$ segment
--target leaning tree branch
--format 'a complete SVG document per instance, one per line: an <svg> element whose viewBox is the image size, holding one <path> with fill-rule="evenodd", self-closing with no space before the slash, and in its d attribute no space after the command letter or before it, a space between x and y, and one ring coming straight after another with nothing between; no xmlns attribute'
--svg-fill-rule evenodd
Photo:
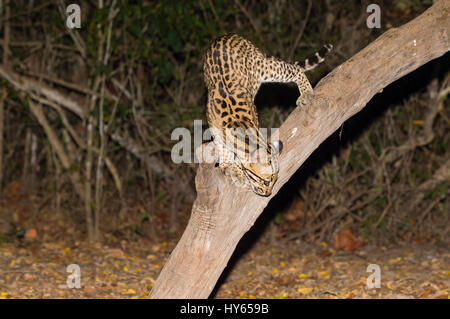
<svg viewBox="0 0 450 319"><path fill-rule="evenodd" d="M450 47L448 36L450 29L450 1L441 0L412 21L399 28L393 28L389 30L357 54L341 65L320 81L315 90L315 97L309 105L294 110L280 128L280 135L285 147L280 159L280 167L279 178L270 197L266 198L255 195L251 190L237 189L210 164L200 163L195 181L198 195L193 205L191 217L183 235L161 272L150 295L151 298L205 298L209 296L241 237L248 231L271 199L310 155L323 141L340 127L342 123L361 110L373 96L383 88L426 63L446 53Z"/></svg>

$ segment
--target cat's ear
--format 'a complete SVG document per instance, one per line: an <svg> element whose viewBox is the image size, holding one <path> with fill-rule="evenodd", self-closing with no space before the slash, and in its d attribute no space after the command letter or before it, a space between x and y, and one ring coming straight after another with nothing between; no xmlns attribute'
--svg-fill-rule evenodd
<svg viewBox="0 0 450 319"><path fill-rule="evenodd" d="M281 153L283 148L283 144L281 140L278 140L271 143L271 145L273 150L276 154L280 154Z"/></svg>

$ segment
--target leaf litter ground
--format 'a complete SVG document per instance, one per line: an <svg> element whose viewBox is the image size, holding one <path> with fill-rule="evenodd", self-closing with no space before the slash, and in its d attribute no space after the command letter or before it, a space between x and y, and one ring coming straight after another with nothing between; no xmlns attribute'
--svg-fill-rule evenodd
<svg viewBox="0 0 450 319"><path fill-rule="evenodd" d="M448 244L438 243L428 243L379 246L369 243L355 243L354 235L343 232L343 238L353 239L342 244L338 242L310 244L299 241L274 239L273 233L265 232L246 249L238 248L212 294L214 298L439 298L449 299L450 287L450 249ZM146 298L170 253L176 244L178 238L152 241L146 239L106 241L102 244L89 244L78 231L63 230L55 217L48 216L45 220L34 221L34 232L27 230L26 238L19 240L15 238L0 244L0 298ZM67 288L67 265L79 264L81 272L81 288ZM372 272L366 272L370 263L380 266L380 288L368 288L367 281ZM1 206L2 210L12 209L13 205Z"/></svg>

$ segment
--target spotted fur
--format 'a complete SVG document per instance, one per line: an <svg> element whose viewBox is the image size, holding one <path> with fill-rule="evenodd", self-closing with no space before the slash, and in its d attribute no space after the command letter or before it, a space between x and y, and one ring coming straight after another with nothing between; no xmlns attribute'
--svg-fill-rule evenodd
<svg viewBox="0 0 450 319"><path fill-rule="evenodd" d="M256 47L249 41L237 35L227 35L217 39L211 44L204 57L204 79L208 90L207 113L207 119L213 135L215 145L219 151L220 161L218 165L222 172L233 179L235 185L242 187L250 187L257 194L263 196L269 196L278 177L278 155L283 144L279 141L268 143L258 128L259 126L258 115L253 101L262 82L296 82L301 95L297 101L297 105L307 104L313 96L313 90L304 72L313 69L331 49L331 45L324 46L321 50L302 62L290 64L272 56L267 55Z"/></svg>

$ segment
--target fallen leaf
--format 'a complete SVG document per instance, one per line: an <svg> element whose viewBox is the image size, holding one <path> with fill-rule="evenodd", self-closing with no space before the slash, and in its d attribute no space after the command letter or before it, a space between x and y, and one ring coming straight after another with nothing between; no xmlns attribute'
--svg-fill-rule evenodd
<svg viewBox="0 0 450 319"><path fill-rule="evenodd" d="M331 256L333 254L332 251L328 250L322 250L318 255L323 258L326 257Z"/></svg>
<svg viewBox="0 0 450 319"><path fill-rule="evenodd" d="M29 240L33 240L37 238L38 236L36 229L32 228L28 229L27 229L24 236L25 238L25 239Z"/></svg>
<svg viewBox="0 0 450 319"><path fill-rule="evenodd" d="M307 287L309 288L298 288L298 290L297 291L302 294L305 295L306 295L312 292L313 288Z"/></svg>
<svg viewBox="0 0 450 319"><path fill-rule="evenodd" d="M398 258L393 258L389 259L388 263L391 264L395 264L401 261L403 259L400 257L396 257Z"/></svg>
<svg viewBox="0 0 450 319"><path fill-rule="evenodd" d="M129 294L136 294L136 293L135 289L130 288L130 289L122 291L123 296L124 295Z"/></svg>
<svg viewBox="0 0 450 319"><path fill-rule="evenodd" d="M20 182L16 181L13 181L9 183L6 185L5 193L6 191L7 196L14 196L18 195L18 194L20 190L21 186Z"/></svg>
<svg viewBox="0 0 450 319"><path fill-rule="evenodd" d="M89 285L83 288L83 290L87 293L92 293L96 292L96 290L95 286Z"/></svg>
<svg viewBox="0 0 450 319"><path fill-rule="evenodd" d="M335 236L334 241L334 247L345 251L353 251L358 249L366 244L366 242L360 242L349 230L345 230L340 232Z"/></svg>
<svg viewBox="0 0 450 319"><path fill-rule="evenodd" d="M36 278L37 277L33 275L28 273L25 273L24 276L24 281L29 282L34 281Z"/></svg>
<svg viewBox="0 0 450 319"><path fill-rule="evenodd" d="M126 257L124 253L121 249L117 248L113 248L108 250L110 256L116 258L121 259L125 259Z"/></svg>

